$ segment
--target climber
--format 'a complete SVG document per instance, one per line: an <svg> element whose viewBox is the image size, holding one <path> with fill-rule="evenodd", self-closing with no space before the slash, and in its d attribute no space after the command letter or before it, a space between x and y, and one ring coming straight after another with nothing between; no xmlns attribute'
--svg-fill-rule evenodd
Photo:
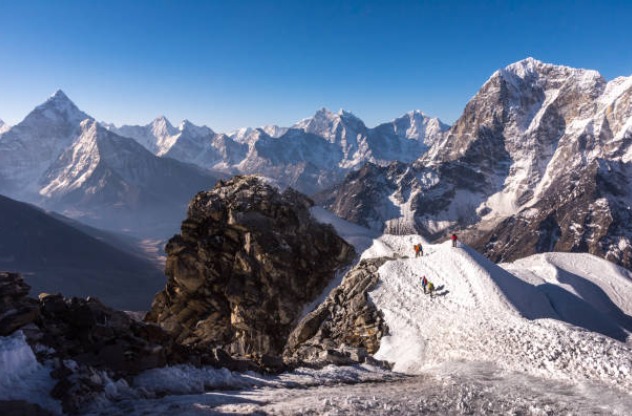
<svg viewBox="0 0 632 416"><path fill-rule="evenodd" d="M415 257L419 257L420 247L420 245L416 244L412 247L414 248L415 256Z"/></svg>
<svg viewBox="0 0 632 416"><path fill-rule="evenodd" d="M425 294L427 293L427 289L428 281L425 275L421 277L421 283Z"/></svg>
<svg viewBox="0 0 632 416"><path fill-rule="evenodd" d="M456 234L453 233L451 237L452 243L452 247L457 247L457 238Z"/></svg>
<svg viewBox="0 0 632 416"><path fill-rule="evenodd" d="M435 288L433 283L428 281L427 287L428 289L428 295L429 293L432 299L434 296L434 292Z"/></svg>

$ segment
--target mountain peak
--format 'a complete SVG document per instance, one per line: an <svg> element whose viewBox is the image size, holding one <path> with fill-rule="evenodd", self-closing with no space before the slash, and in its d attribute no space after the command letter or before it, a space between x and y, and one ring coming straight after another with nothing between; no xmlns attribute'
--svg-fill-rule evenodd
<svg viewBox="0 0 632 416"><path fill-rule="evenodd" d="M507 66L499 72L505 74L509 73L523 78L529 74L537 72L541 67L549 65L542 62L531 57L528 57L524 59L511 64Z"/></svg>
<svg viewBox="0 0 632 416"><path fill-rule="evenodd" d="M331 111L325 107L322 107L316 112L313 118L325 118L329 119L335 117L335 114Z"/></svg>
<svg viewBox="0 0 632 416"><path fill-rule="evenodd" d="M495 72L493 76L505 76L524 78L534 75L541 76L545 74L550 78L552 73L562 77L569 77L571 76L584 79L585 82L590 83L596 80L605 81L598 71L594 70L571 67L563 65L559 65L543 62L531 57L529 57L511 64L500 70Z"/></svg>
<svg viewBox="0 0 632 416"><path fill-rule="evenodd" d="M66 100L70 101L70 100L66 94L60 89L59 89L55 91L55 93L50 96L50 99L59 100Z"/></svg>
<svg viewBox="0 0 632 416"><path fill-rule="evenodd" d="M169 121L165 115L159 115L153 120L152 124L156 124L161 123L168 125L171 125L170 121Z"/></svg>
<svg viewBox="0 0 632 416"><path fill-rule="evenodd" d="M412 110L406 113L405 115L410 117L412 118L418 116L425 117L426 115L421 110L417 109L413 110Z"/></svg>
<svg viewBox="0 0 632 416"><path fill-rule="evenodd" d="M55 93L50 96L44 104L49 106L53 106L60 109L78 109L72 100L59 88Z"/></svg>
<svg viewBox="0 0 632 416"><path fill-rule="evenodd" d="M214 133L209 127L205 126L198 126L189 121L190 120L184 119L180 124L178 129L181 133L186 131L190 134L201 137L202 136L206 136L210 135Z"/></svg>
<svg viewBox="0 0 632 416"><path fill-rule="evenodd" d="M26 117L24 121L36 119L42 117L56 123L59 122L67 122L73 124L77 124L86 119L93 119L91 117L79 109L67 95L61 90L57 90L54 94L49 97L44 103L38 106Z"/></svg>
<svg viewBox="0 0 632 416"><path fill-rule="evenodd" d="M351 112L343 109L342 108L338 111L337 115L340 117L350 118L355 119L359 119L358 117Z"/></svg>

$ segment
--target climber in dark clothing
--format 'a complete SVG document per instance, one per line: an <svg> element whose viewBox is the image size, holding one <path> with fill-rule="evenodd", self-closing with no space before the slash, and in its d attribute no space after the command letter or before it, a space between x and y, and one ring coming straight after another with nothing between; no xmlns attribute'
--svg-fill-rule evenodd
<svg viewBox="0 0 632 416"><path fill-rule="evenodd" d="M422 275L421 283L425 294L427 293L427 289L428 281L425 275L423 277Z"/></svg>

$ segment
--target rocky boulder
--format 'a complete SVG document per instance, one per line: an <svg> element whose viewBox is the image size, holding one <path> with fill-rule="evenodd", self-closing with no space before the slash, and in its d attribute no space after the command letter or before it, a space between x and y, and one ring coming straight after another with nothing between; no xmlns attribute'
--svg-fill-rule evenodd
<svg viewBox="0 0 632 416"><path fill-rule="evenodd" d="M324 302L315 310L302 319L290 336L285 352L286 361L304 365L322 366L330 363L347 364L372 360L369 355L375 353L379 349L381 337L389 332L382 313L369 299L367 294L377 283L379 278L378 269L387 260L383 258L363 260L346 275L341 284L332 291Z"/></svg>
<svg viewBox="0 0 632 416"><path fill-rule="evenodd" d="M5 336L10 334L19 328L32 322L38 317L39 313L38 304L35 300L27 298L30 288L30 286L24 282L20 275L16 273L0 272L0 336Z"/></svg>
<svg viewBox="0 0 632 416"><path fill-rule="evenodd" d="M187 217L181 228L181 233L170 240L166 248L167 256L166 272L168 279L166 289L156 296L146 320L158 323L184 345L202 349L221 347L234 356L279 357L305 306L319 296L338 270L350 263L354 256L353 248L337 236L332 226L315 222L309 211L313 201L289 188L284 192L254 176L238 176L228 181L219 182L213 190L199 193L190 203Z"/></svg>
<svg viewBox="0 0 632 416"><path fill-rule="evenodd" d="M58 382L50 393L53 398L60 400L64 413L73 414L81 413L89 405L102 397L108 384L115 380L124 384L126 379L144 370L173 364L210 365L236 371L261 370L253 361L234 359L227 353L219 349L196 351L176 343L173 337L157 325L145 323L124 312L107 307L95 298L65 298L60 294L40 294L38 299L28 298L29 287L17 273L0 272L0 336L7 336L20 329L35 352L38 360L48 362L53 368L51 375ZM48 414L29 403L0 401L0 414Z"/></svg>

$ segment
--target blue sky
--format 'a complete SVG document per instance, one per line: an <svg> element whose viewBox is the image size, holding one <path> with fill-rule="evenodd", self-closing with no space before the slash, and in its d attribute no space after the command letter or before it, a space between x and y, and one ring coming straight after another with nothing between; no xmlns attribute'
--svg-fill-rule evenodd
<svg viewBox="0 0 632 416"><path fill-rule="evenodd" d="M162 113L175 123L185 118L218 131L267 124L289 125L323 107L352 111L370 126L392 119L414 108L452 124L459 116L467 102L495 70L529 56L546 62L599 70L607 79L632 75L632 1L315 1L307 0L285 1L115 1L64 1L0 0L0 118L13 125L56 90L61 88L83 110L99 120L123 124L146 124Z"/></svg>

